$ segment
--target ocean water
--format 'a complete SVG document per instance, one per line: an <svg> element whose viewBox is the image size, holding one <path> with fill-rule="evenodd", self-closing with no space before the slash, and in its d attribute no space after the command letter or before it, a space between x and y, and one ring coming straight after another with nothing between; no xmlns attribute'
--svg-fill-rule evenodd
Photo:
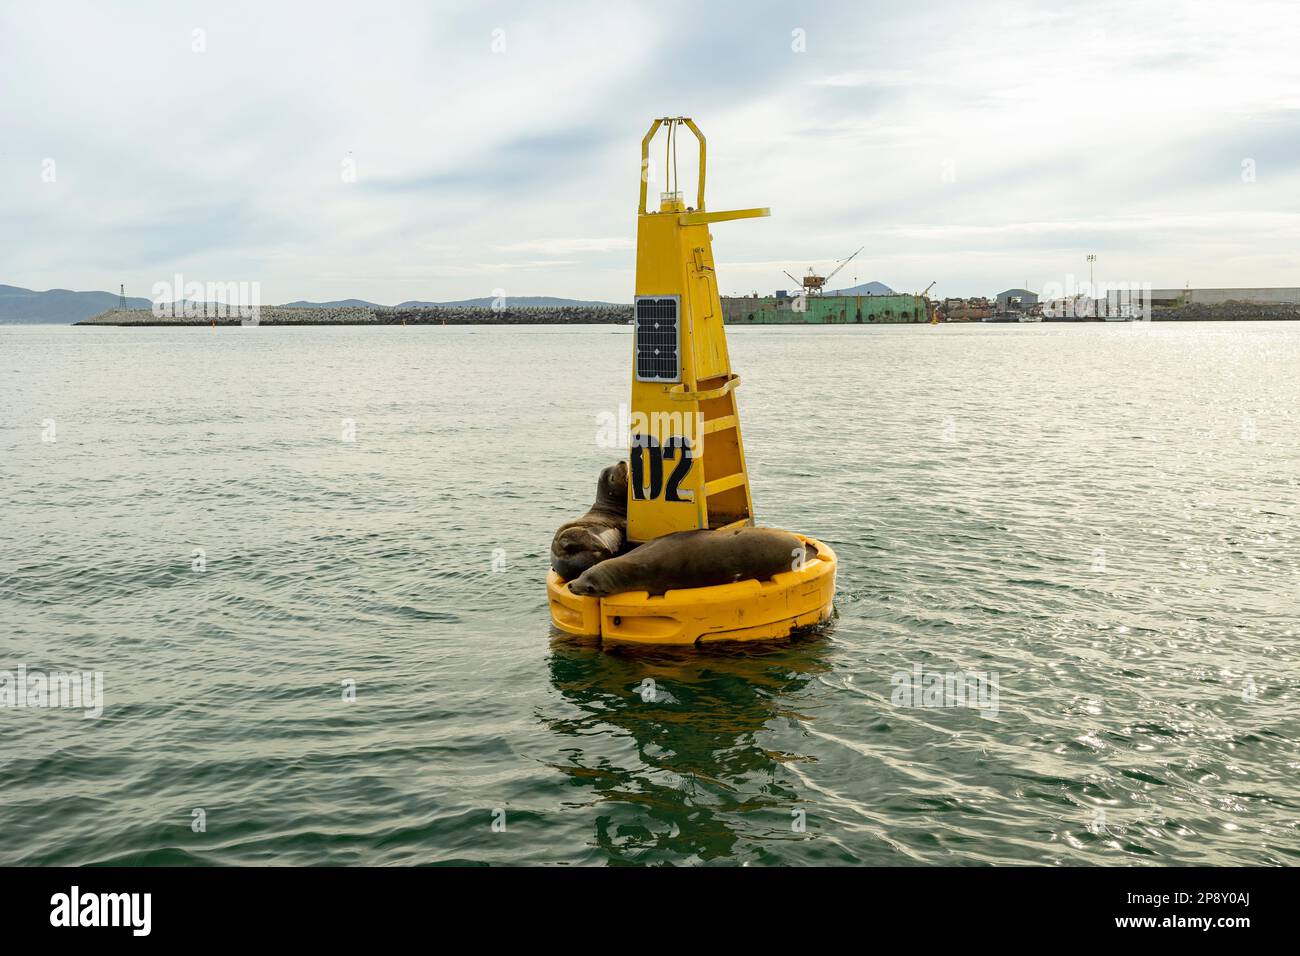
<svg viewBox="0 0 1300 956"><path fill-rule="evenodd" d="M1068 865L1279 864L1300 863L1300 537L1300 327L1298 323L741 328L730 335L759 521L819 535L839 553L837 619L824 632L769 647L613 652L551 631L543 587L552 530L590 504L598 471L621 454L598 443L599 417L627 400L630 338L623 327L478 327L147 329L0 327L0 672L100 671L103 715L34 706L0 709L0 864L1049 864ZM977 675L983 695L958 706L902 692L918 672L924 687L951 674Z"/></svg>

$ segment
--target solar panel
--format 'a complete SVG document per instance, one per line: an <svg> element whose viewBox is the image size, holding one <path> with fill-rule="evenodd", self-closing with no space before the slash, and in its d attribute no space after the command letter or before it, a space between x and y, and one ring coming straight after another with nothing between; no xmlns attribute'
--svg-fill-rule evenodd
<svg viewBox="0 0 1300 956"><path fill-rule="evenodd" d="M636 377L638 381L680 382L679 296L638 296L635 301L636 311L635 341L636 353Z"/></svg>

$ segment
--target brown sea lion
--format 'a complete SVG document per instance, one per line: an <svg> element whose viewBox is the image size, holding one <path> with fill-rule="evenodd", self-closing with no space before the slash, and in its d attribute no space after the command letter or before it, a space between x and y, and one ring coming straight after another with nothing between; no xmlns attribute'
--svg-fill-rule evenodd
<svg viewBox="0 0 1300 956"><path fill-rule="evenodd" d="M624 546L626 533L628 466L625 460L602 470L598 483L596 500L586 514L574 521L567 522L556 531L551 547L551 568L565 580L573 580L598 563L618 554Z"/></svg>
<svg viewBox="0 0 1300 956"><path fill-rule="evenodd" d="M789 571L816 557L816 549L793 534L775 529L745 527L726 531L694 530L668 534L641 545L629 553L597 563L568 586L574 594L600 597L630 591L645 591L658 596L668 590L724 584L751 578L765 581L778 572Z"/></svg>

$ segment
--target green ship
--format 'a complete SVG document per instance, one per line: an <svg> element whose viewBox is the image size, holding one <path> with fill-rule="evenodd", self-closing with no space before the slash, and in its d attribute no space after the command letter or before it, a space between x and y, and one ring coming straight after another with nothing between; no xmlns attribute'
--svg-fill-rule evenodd
<svg viewBox="0 0 1300 956"><path fill-rule="evenodd" d="M893 324L938 322L937 309L926 296L935 283L917 295L895 293L887 287L875 282L838 291L831 291L830 281L866 247L861 248L839 262L828 275L819 274L811 265L802 279L785 272L799 291L792 295L780 290L774 296L721 297L724 324Z"/></svg>
<svg viewBox="0 0 1300 956"><path fill-rule="evenodd" d="M913 294L857 295L812 294L766 296L722 297L724 323L738 325L753 324L887 324L932 322L935 316L932 304L926 296Z"/></svg>

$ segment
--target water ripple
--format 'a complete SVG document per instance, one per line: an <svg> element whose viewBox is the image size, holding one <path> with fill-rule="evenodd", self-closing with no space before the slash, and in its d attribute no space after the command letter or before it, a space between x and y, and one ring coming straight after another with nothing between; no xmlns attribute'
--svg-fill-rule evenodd
<svg viewBox="0 0 1300 956"><path fill-rule="evenodd" d="M1300 578L1300 327L1264 323L1119 329L1106 327L737 329L731 338L757 507L764 523L820 534L839 554L837 617L831 629L771 647L610 651L551 632L542 584L552 529L588 504L597 472L617 454L596 444L597 416L626 400L626 335L598 329L375 329L149 330L0 329L12 370L0 379L0 469L11 494L0 530L0 669L103 671L104 716L87 720L77 710L0 709L0 863L117 865L563 863L569 864L1300 864L1296 585ZM997 710L900 705L894 690L917 666L926 674L997 674ZM58 422L58 442L41 442L41 421ZM581 354L583 376L555 376Z"/></svg>

